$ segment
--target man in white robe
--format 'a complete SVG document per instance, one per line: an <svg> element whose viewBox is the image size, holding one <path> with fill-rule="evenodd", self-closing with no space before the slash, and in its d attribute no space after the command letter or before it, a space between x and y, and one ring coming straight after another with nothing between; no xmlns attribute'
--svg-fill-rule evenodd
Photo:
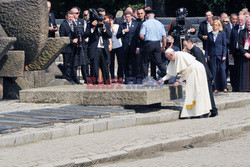
<svg viewBox="0 0 250 167"><path fill-rule="evenodd" d="M191 54L185 52L179 51L181 52L176 52L172 49L167 49L165 53L166 58L171 61L170 62L167 68L167 75L162 78L159 82L160 84L174 76L180 73L181 77L178 82L175 82L173 86L176 87L182 82L186 79L186 96L183 108L181 113L180 118L187 118L204 117L208 117L211 107L209 92L207 82L207 78L205 69L203 64L196 60Z"/></svg>

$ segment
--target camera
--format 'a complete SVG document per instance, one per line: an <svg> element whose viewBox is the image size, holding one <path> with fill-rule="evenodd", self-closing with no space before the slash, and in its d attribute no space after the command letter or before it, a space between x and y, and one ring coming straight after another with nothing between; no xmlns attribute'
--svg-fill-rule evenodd
<svg viewBox="0 0 250 167"><path fill-rule="evenodd" d="M77 46L80 46L83 42L82 36L84 35L84 28L85 27L81 26L78 25L74 27L74 33L76 38L78 38L78 41Z"/></svg>
<svg viewBox="0 0 250 167"><path fill-rule="evenodd" d="M98 22L97 27L103 27L103 23L102 23L104 19L105 21L105 16L101 14L97 14L99 13L94 9L90 8L89 10L90 16L90 22L94 22L92 21L97 20Z"/></svg>

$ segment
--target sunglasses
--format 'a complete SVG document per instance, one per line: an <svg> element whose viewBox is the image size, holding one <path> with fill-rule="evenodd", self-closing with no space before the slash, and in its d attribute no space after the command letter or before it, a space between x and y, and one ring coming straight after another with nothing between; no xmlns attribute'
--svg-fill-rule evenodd
<svg viewBox="0 0 250 167"><path fill-rule="evenodd" d="M73 13L75 14L79 14L78 11L77 13Z"/></svg>
<svg viewBox="0 0 250 167"><path fill-rule="evenodd" d="M228 23L230 21L223 21L224 23Z"/></svg>
<svg viewBox="0 0 250 167"><path fill-rule="evenodd" d="M84 14L84 16L89 16L86 14Z"/></svg>

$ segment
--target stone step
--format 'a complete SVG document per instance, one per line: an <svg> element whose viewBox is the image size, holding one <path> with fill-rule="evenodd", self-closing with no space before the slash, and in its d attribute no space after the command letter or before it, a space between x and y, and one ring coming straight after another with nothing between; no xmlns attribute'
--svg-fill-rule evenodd
<svg viewBox="0 0 250 167"><path fill-rule="evenodd" d="M45 114L62 115L67 115L81 117L79 118L94 119L105 118L110 117L110 114L106 113L101 113L86 111L78 111L71 109L72 110L68 109L64 109L50 108L46 108L48 109L43 109L31 110L32 113L41 113Z"/></svg>
<svg viewBox="0 0 250 167"><path fill-rule="evenodd" d="M33 120L29 119L18 119L14 118L0 117L0 124L7 125L11 125L23 127L30 127L37 128L42 127L55 125L52 122L46 121Z"/></svg>
<svg viewBox="0 0 250 167"><path fill-rule="evenodd" d="M82 121L82 119L81 117L66 115L56 115L45 113L41 113L25 112L20 111L16 112L13 112L1 114L4 115L6 117L11 118L15 118L20 119L18 118L25 119L39 120L46 121L50 121L56 123L74 123Z"/></svg>
<svg viewBox="0 0 250 167"><path fill-rule="evenodd" d="M91 111L103 113L109 113L111 115L122 115L129 114L133 114L136 112L133 110L129 110L117 108L103 108L95 107L79 106L64 106L59 109L64 109L68 110L68 109L72 110L81 111L87 111L87 112Z"/></svg>
<svg viewBox="0 0 250 167"><path fill-rule="evenodd" d="M21 127L17 126L8 125L4 125L0 124L0 134L13 133L19 131L20 131Z"/></svg>
<svg viewBox="0 0 250 167"><path fill-rule="evenodd" d="M70 85L56 86L40 88L24 90L20 90L20 101L27 103L52 103L71 104L76 105L99 106L113 106L136 105L149 105L163 102L167 100L171 100L182 97L182 86L175 88L172 86L166 85L162 86L156 85L152 86L140 85L129 85L114 84L106 85L89 85ZM150 80L146 81L150 83Z"/></svg>

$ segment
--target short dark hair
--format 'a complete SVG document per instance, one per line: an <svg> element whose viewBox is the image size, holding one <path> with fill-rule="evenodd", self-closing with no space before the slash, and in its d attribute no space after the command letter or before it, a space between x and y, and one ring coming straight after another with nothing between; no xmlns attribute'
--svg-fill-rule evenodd
<svg viewBox="0 0 250 167"><path fill-rule="evenodd" d="M108 15L110 19L114 19L114 16L111 14Z"/></svg>
<svg viewBox="0 0 250 167"><path fill-rule="evenodd" d="M100 12L105 12L105 9L103 8L98 8L97 10L98 14Z"/></svg>
<svg viewBox="0 0 250 167"><path fill-rule="evenodd" d="M134 15L129 11L128 11L124 13L124 16L128 15L128 14L132 16Z"/></svg>
<svg viewBox="0 0 250 167"><path fill-rule="evenodd" d="M71 15L75 14L71 11L68 11L66 14L66 15L73 14Z"/></svg>
<svg viewBox="0 0 250 167"><path fill-rule="evenodd" d="M145 12L144 8L138 8L137 11L140 10L144 10Z"/></svg>
<svg viewBox="0 0 250 167"><path fill-rule="evenodd" d="M193 44L193 41L191 37L187 36L186 35L183 41L192 42Z"/></svg>
<svg viewBox="0 0 250 167"><path fill-rule="evenodd" d="M78 10L80 13L81 11L81 9L79 7L75 6L71 9L75 9L74 8Z"/></svg>
<svg viewBox="0 0 250 167"><path fill-rule="evenodd" d="M209 12L213 13L212 14L214 13L210 10L207 10L206 13Z"/></svg>

